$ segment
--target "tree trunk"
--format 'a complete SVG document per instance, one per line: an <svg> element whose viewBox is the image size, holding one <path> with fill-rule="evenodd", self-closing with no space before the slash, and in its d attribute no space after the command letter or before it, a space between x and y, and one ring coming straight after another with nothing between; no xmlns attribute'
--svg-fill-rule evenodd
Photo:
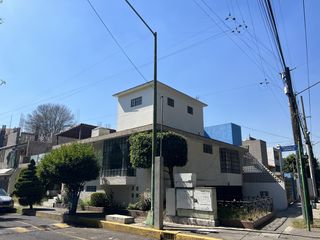
<svg viewBox="0 0 320 240"><path fill-rule="evenodd" d="M31 204L29 205L30 209L33 209L33 205Z"/></svg>
<svg viewBox="0 0 320 240"><path fill-rule="evenodd" d="M170 180L170 187L173 188L174 188L174 178L173 171L173 167L168 167L169 176Z"/></svg>
<svg viewBox="0 0 320 240"><path fill-rule="evenodd" d="M71 191L70 195L70 199L69 214L71 215L75 215L76 213L78 202L79 196L77 191Z"/></svg>

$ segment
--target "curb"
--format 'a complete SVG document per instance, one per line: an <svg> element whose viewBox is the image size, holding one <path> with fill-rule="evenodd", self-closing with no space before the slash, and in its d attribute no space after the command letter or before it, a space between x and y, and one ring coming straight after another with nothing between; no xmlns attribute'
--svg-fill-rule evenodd
<svg viewBox="0 0 320 240"><path fill-rule="evenodd" d="M64 215L60 213L47 212L37 211L35 216L42 218L47 218L58 221L70 224L76 224L81 226L97 228L101 228L112 231L125 233L143 236L147 238L152 238L162 240L162 239L179 240L223 240L220 238L211 237L205 236L201 236L194 234L185 233L177 231L164 230L160 230L152 228L115 222L100 220L93 219L85 217L73 216L68 215Z"/></svg>
<svg viewBox="0 0 320 240"><path fill-rule="evenodd" d="M108 230L121 232L133 234L151 238L160 239L186 240L222 240L221 238L217 238L204 236L200 236L195 234L182 233L177 231L161 230L133 225L119 223L115 222L105 221L100 221L102 225L103 228Z"/></svg>

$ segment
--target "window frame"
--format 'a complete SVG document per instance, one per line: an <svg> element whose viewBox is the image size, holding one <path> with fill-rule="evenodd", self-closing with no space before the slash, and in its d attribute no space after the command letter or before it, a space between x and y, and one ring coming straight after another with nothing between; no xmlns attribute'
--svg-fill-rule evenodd
<svg viewBox="0 0 320 240"><path fill-rule="evenodd" d="M167 105L174 108L175 103L173 102L175 102L173 98L167 97Z"/></svg>
<svg viewBox="0 0 320 240"><path fill-rule="evenodd" d="M141 96L131 99L130 105L131 107L135 107L141 105L142 105L142 96Z"/></svg>
<svg viewBox="0 0 320 240"><path fill-rule="evenodd" d="M213 154L213 148L212 144L209 144L203 143L203 152L209 154Z"/></svg>

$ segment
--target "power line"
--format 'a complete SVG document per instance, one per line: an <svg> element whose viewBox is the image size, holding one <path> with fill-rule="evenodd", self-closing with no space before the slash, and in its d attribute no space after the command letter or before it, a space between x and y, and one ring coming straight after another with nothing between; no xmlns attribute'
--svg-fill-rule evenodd
<svg viewBox="0 0 320 240"><path fill-rule="evenodd" d="M306 55L307 69L307 73L308 91L308 100L309 110L310 120L309 118L310 132L312 133L312 123L311 119L312 117L311 100L310 82L310 78L309 61L308 46L307 29L306 15L305 4L305 0L303 0L303 11L304 29L305 47ZM311 136L311 140L312 138L312 134L311 134L310 138Z"/></svg>
<svg viewBox="0 0 320 240"><path fill-rule="evenodd" d="M259 132L272 136L283 138L291 140L293 140L293 139L289 137L276 134L269 132L268 132L264 130L257 129L242 125L241 126L241 127L254 131Z"/></svg>
<svg viewBox="0 0 320 240"><path fill-rule="evenodd" d="M147 80L129 56L124 49L120 44L119 42L112 33L99 14L94 7L90 1L91 0L87 0L88 3L94 12L95 14L102 24L112 38L113 40L125 56L131 64L135 69L140 76L147 82Z"/></svg>

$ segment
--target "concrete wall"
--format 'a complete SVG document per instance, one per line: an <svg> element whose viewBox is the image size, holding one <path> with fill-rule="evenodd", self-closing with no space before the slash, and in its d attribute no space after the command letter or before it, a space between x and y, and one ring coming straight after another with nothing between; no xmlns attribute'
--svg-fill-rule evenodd
<svg viewBox="0 0 320 240"><path fill-rule="evenodd" d="M158 85L158 103L157 122L161 124L161 96L163 96L163 124L175 128L200 135L204 135L203 120L203 109L204 105L198 101L160 83ZM118 108L117 127L117 131L129 129L145 125L152 124L153 118L153 89L150 85L145 88L140 89L118 97ZM142 104L131 108L131 99L132 99L142 96ZM167 106L167 97L174 99L174 107ZM193 113L192 115L187 112L187 107L189 106L193 108Z"/></svg>
<svg viewBox="0 0 320 240"><path fill-rule="evenodd" d="M272 197L273 201L273 208L276 210L283 210L287 208L288 204L287 196L285 188L285 184L283 182L279 183L264 183L257 182L253 183L243 183L243 187L242 188L244 197L255 197L260 196L260 192L263 191L267 191L270 197Z"/></svg>
<svg viewBox="0 0 320 240"><path fill-rule="evenodd" d="M247 147L250 153L260 162L267 167L268 167L268 162L267 151L266 142L262 140L257 139L255 140L246 140L242 142L242 146Z"/></svg>
<svg viewBox="0 0 320 240"><path fill-rule="evenodd" d="M176 167L175 170L176 172L185 173L196 173L197 177L197 186L229 186L227 185L242 186L242 174L225 173L221 173L220 166L220 150L218 145L212 144L213 148L213 154L203 153L203 143L209 143L206 141L200 141L197 139L191 138L187 138L188 148L188 161L185 167Z"/></svg>

